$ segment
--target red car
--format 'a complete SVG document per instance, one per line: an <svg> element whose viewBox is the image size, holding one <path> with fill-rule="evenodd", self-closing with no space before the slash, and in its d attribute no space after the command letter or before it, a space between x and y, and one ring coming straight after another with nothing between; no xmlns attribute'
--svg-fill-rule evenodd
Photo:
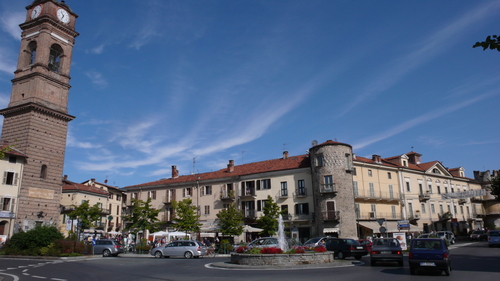
<svg viewBox="0 0 500 281"><path fill-rule="evenodd" d="M365 247L369 254L370 250L371 252L372 246L373 244L371 240L363 239L361 239L357 241L359 242L359 243Z"/></svg>

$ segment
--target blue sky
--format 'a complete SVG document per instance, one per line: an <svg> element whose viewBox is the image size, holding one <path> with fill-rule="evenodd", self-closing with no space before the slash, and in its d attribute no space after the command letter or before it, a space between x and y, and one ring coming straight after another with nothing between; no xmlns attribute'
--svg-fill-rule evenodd
<svg viewBox="0 0 500 281"><path fill-rule="evenodd" d="M222 169L231 158L237 164L280 158L284 149L292 155L304 154L313 141L335 140L353 145L355 154L366 157L376 154L387 157L403 154L413 150L421 153L423 162L439 160L448 168L465 167L467 177L473 177L473 171L500 169L500 91L499 52L472 48L473 44L489 35L500 34L500 0L408 1L334 1L237 1L144 0L140 1L65 0L78 16L76 27L78 32L73 57L69 112L78 118L70 122L64 172L73 181L82 182L91 178L121 187L171 177L171 165L176 165L181 175ZM0 108L7 107L20 44L20 28L31 0L0 1Z"/></svg>

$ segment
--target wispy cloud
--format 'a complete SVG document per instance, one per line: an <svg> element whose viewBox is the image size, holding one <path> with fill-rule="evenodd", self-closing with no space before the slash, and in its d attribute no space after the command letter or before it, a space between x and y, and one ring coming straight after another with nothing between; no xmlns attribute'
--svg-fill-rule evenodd
<svg viewBox="0 0 500 281"><path fill-rule="evenodd" d="M377 76L369 83L353 101L346 105L339 115L343 116L352 110L359 104L366 101L388 89L397 83L401 78L429 61L434 57L451 47L455 41L460 40L460 35L467 27L471 26L487 17L498 15L500 7L500 1L494 1L482 5L473 10L439 30L424 40L419 44L412 44L418 47L405 56L396 59L386 67L384 72Z"/></svg>
<svg viewBox="0 0 500 281"><path fill-rule="evenodd" d="M0 22L3 30L9 34L14 38L17 40L21 39L20 35L21 29L20 31L19 23L24 22L25 20L26 14L23 12L3 12L0 18Z"/></svg>
<svg viewBox="0 0 500 281"><path fill-rule="evenodd" d="M476 96L467 100L448 106L442 107L402 123L390 129L375 135L367 138L357 143L353 144L353 149L360 149L372 144L391 137L419 125L456 111L490 97L499 94L498 91L492 91Z"/></svg>
<svg viewBox="0 0 500 281"><path fill-rule="evenodd" d="M69 147L73 147L87 149L93 149L102 147L102 145L98 144L93 144L89 142L84 142L77 140L71 132L71 131L68 132L67 141L67 146Z"/></svg>
<svg viewBox="0 0 500 281"><path fill-rule="evenodd" d="M106 45L107 44L102 44L94 48L87 50L86 53L95 54L102 54Z"/></svg>
<svg viewBox="0 0 500 281"><path fill-rule="evenodd" d="M96 71L89 71L84 74L90 79L92 83L101 87L104 87L108 85L108 83L105 79L102 74Z"/></svg>

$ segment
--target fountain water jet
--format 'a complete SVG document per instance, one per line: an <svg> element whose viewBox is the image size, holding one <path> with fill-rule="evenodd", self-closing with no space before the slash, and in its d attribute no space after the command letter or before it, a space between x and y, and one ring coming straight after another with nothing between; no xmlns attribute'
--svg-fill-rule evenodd
<svg viewBox="0 0 500 281"><path fill-rule="evenodd" d="M280 249L284 252L286 252L290 249L288 249L288 244L286 240L284 229L284 224L283 219L281 213L278 218L278 245Z"/></svg>

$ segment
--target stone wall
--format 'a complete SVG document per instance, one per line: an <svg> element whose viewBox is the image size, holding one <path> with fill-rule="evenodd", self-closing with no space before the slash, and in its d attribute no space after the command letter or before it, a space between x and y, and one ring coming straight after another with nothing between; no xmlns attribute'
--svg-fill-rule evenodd
<svg viewBox="0 0 500 281"><path fill-rule="evenodd" d="M282 267L298 265L317 264L323 264L330 263L334 262L333 252L325 252L323 253L314 253L292 254L243 254L235 253L231 254L231 263L235 264L255 266L271 266Z"/></svg>

